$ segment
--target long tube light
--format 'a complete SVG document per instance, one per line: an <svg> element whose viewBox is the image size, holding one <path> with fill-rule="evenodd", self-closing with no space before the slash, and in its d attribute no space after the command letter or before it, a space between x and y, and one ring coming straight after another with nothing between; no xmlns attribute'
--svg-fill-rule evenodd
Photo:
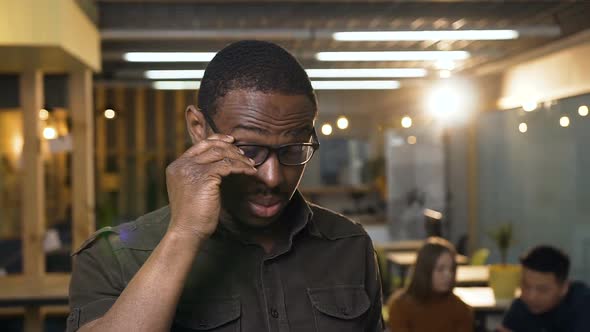
<svg viewBox="0 0 590 332"><path fill-rule="evenodd" d="M152 83L153 88L159 90L196 90L200 88L200 81L156 81Z"/></svg>
<svg viewBox="0 0 590 332"><path fill-rule="evenodd" d="M129 62L208 62L212 60L216 53L214 52L128 52L123 55L124 59Z"/></svg>
<svg viewBox="0 0 590 332"><path fill-rule="evenodd" d="M145 72L145 77L149 79L199 79L203 78L205 70L149 70Z"/></svg>
<svg viewBox="0 0 590 332"><path fill-rule="evenodd" d="M333 39L340 41L426 41L449 40L510 40L519 38L519 32L516 30L435 30L431 31L365 31L337 32L333 34Z"/></svg>
<svg viewBox="0 0 590 332"><path fill-rule="evenodd" d="M307 69L306 72L310 78L400 78L423 77L427 76L427 70L422 68L356 68L354 69ZM149 79L202 79L204 74L204 70L149 70L145 72L145 77Z"/></svg>
<svg viewBox="0 0 590 332"><path fill-rule="evenodd" d="M317 90L384 90L397 89L401 86L398 81L312 81L312 87Z"/></svg>
<svg viewBox="0 0 590 332"><path fill-rule="evenodd" d="M425 77L427 74L427 70L422 68L360 68L358 69L307 69L306 72L310 78L372 78L370 77L378 78L396 78L419 77Z"/></svg>
<svg viewBox="0 0 590 332"><path fill-rule="evenodd" d="M311 81L313 88L319 90L384 90L397 89L401 86L398 81ZM155 89L162 90L195 90L200 88L200 81L155 81L151 84Z"/></svg>
<svg viewBox="0 0 590 332"><path fill-rule="evenodd" d="M364 52L318 52L316 55L316 59L320 61L427 61L450 60L464 60L470 57L469 52L465 51L382 51L368 51Z"/></svg>

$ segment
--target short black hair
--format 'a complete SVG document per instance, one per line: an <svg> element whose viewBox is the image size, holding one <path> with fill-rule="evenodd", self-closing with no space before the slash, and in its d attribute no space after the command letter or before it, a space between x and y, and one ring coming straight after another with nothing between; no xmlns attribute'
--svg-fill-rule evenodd
<svg viewBox="0 0 590 332"><path fill-rule="evenodd" d="M230 44L217 53L208 65L202 78L198 95L198 106L209 115L214 115L217 110L217 102L228 93L235 90L243 90L258 91L266 93L278 92L288 95L306 95L317 110L317 103L315 94L308 76L299 62L288 51L276 44L270 42L253 40L245 40Z"/></svg>
<svg viewBox="0 0 590 332"><path fill-rule="evenodd" d="M553 273L558 281L562 283L567 280L569 272L570 262L569 256L559 249L548 245L541 245L532 248L521 257L520 260L523 267L539 272L548 273Z"/></svg>

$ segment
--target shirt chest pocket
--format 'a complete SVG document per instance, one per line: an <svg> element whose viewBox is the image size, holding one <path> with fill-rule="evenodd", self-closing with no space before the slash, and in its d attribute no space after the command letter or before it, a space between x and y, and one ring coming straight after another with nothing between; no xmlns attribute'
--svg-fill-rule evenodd
<svg viewBox="0 0 590 332"><path fill-rule="evenodd" d="M312 304L317 331L337 331L341 332L356 331L362 331L364 326L365 314L370 306L369 298L363 286L356 286L337 286L325 288L308 288L308 295Z"/></svg>
<svg viewBox="0 0 590 332"><path fill-rule="evenodd" d="M209 298L201 299L197 302L186 302L179 306L174 322L173 331L183 332L194 331L227 332L237 332L241 331L240 323L241 313L241 304L239 296L224 298Z"/></svg>

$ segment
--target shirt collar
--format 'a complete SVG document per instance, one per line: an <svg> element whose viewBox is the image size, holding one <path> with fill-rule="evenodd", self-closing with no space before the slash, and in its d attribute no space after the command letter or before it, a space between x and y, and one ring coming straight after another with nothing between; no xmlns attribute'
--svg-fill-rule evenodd
<svg viewBox="0 0 590 332"><path fill-rule="evenodd" d="M293 195L290 201L277 222L281 222L287 227L286 232L288 236L287 240L291 242L294 236L303 230L307 230L310 235L318 237L323 237L313 222L313 211L310 206L298 190L296 190ZM236 234L220 223L213 237L228 237L236 238L245 243L249 243L251 242L240 238L239 234Z"/></svg>

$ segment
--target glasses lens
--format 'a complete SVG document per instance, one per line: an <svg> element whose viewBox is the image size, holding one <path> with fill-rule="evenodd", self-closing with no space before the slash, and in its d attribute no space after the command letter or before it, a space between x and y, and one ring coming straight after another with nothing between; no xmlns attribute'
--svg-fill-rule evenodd
<svg viewBox="0 0 590 332"><path fill-rule="evenodd" d="M306 145L288 145L290 146L285 146L279 149L278 154L279 159L283 164L288 165L300 165L305 163L310 160L313 154L314 150L312 146Z"/></svg>
<svg viewBox="0 0 590 332"><path fill-rule="evenodd" d="M268 149L266 147L256 146L244 145L240 145L239 148L243 151L245 156L253 160L254 160L255 164L258 165L264 162L266 158L268 153Z"/></svg>

